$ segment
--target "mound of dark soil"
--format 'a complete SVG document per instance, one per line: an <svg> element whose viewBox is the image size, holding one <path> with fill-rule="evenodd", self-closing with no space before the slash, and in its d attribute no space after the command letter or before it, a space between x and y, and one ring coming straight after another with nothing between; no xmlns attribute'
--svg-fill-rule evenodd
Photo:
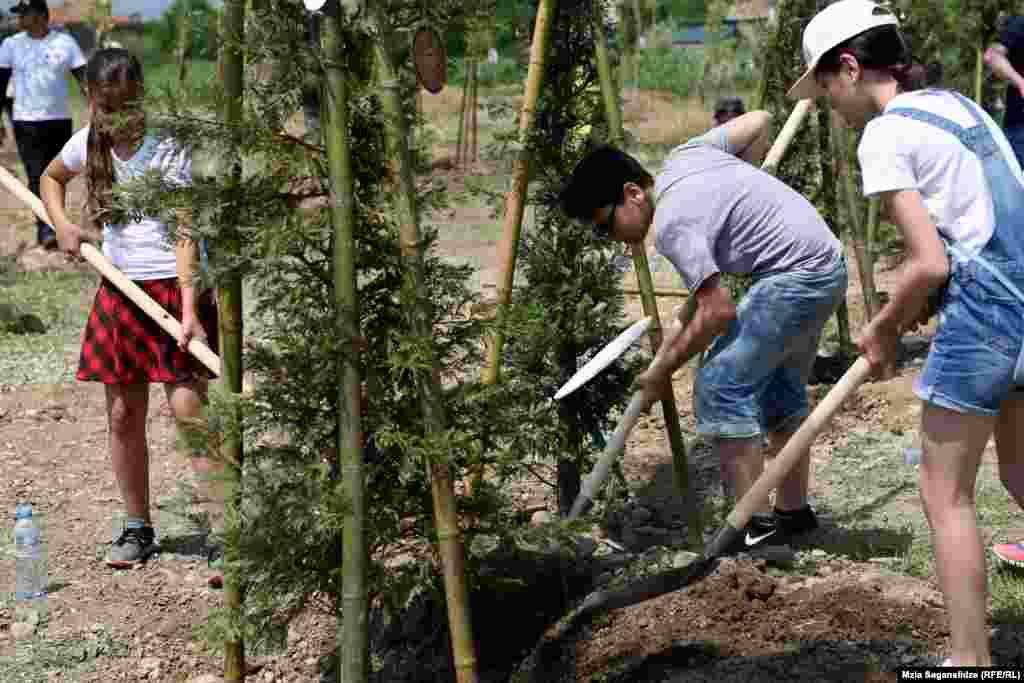
<svg viewBox="0 0 1024 683"><path fill-rule="evenodd" d="M722 561L713 574L687 589L608 614L569 635L546 664L550 681L678 681L723 683L727 681L895 681L894 669L900 666L922 666L943 649L947 631L944 611L933 605L931 586L910 586L905 576L899 591L888 590L874 567L850 563L837 570L828 569L826 578L789 576L769 572L764 563L744 559ZM858 579L874 572L875 581Z"/></svg>

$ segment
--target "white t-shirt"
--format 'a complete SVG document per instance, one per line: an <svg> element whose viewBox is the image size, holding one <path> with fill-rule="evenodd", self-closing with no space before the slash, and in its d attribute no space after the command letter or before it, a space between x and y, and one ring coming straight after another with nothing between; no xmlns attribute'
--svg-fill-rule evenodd
<svg viewBox="0 0 1024 683"><path fill-rule="evenodd" d="M863 178L864 194L868 196L889 191L909 189L918 190L940 234L958 244L971 255L979 254L994 231L994 209L981 162L953 135L930 124L898 115L876 117L866 125L858 151ZM886 110L904 107L920 109L946 118L966 128L973 127L976 123L971 113L949 92L925 90L900 94L888 102ZM998 125L982 111L985 122L1024 192L1024 176L1013 152Z"/></svg>
<svg viewBox="0 0 1024 683"><path fill-rule="evenodd" d="M51 30L45 37L37 40L25 32L18 33L0 43L0 68L12 69L15 86L15 99L12 119L19 121L35 121L71 119L69 100L69 71L85 66L86 61L76 41L68 34Z"/></svg>
<svg viewBox="0 0 1024 683"><path fill-rule="evenodd" d="M144 218L141 220L119 225L105 224L103 234L103 252L112 263L133 280L150 280L176 277L175 251L167 238L166 226L157 219ZM191 160L188 154L174 143L172 139L147 135L136 154L130 159L122 160L112 153L115 182L123 182L139 177L148 171L159 170L170 183L186 185L191 183ZM85 170L89 125L72 136L61 152L62 163L72 172L79 173Z"/></svg>

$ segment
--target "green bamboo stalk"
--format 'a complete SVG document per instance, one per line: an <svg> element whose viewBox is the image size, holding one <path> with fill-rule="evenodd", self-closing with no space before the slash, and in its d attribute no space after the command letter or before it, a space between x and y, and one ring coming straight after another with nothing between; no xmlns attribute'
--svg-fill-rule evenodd
<svg viewBox="0 0 1024 683"><path fill-rule="evenodd" d="M469 119L470 123L469 134L469 148L470 152L469 157L474 164L478 158L478 90L480 63L478 59L475 59L473 65L473 74L472 87L469 105Z"/></svg>
<svg viewBox="0 0 1024 683"><path fill-rule="evenodd" d="M699 509L696 504L696 497L692 495L686 447L673 394L669 394L661 403L673 459L673 479L677 494L686 502L689 516L688 527L694 547L703 548L703 525ZM605 40L603 22L597 21L595 27L595 42L598 71L609 130L610 142L621 148L625 147L625 138L615 85L612 79ZM644 313L651 318L648 334L652 349L655 354L663 341L662 329L655 291L644 243L631 244L631 251Z"/></svg>
<svg viewBox="0 0 1024 683"><path fill-rule="evenodd" d="M876 196L869 199L868 206L868 217L865 238L865 268L870 280L870 288L866 293L870 298L870 308L872 312L872 319L881 309L879 295L874 280L875 252L876 236L880 215L880 199Z"/></svg>
<svg viewBox="0 0 1024 683"><path fill-rule="evenodd" d="M851 242L858 271L864 303L865 320L870 321L878 312L877 304L878 300L874 279L873 261L869 253L867 230L863 219L864 205L860 200L854 177L853 161L856 156L857 136L853 130L848 130L847 134L845 159L847 163L843 186L850 218Z"/></svg>
<svg viewBox="0 0 1024 683"><path fill-rule="evenodd" d="M595 52L606 117L609 128L609 140L616 146L621 148L625 147L622 115L619 106L619 95L613 78L608 50L603 17L595 17Z"/></svg>
<svg viewBox="0 0 1024 683"><path fill-rule="evenodd" d="M822 179L819 192L819 203L822 217L826 220L838 240L842 241L842 234L839 204L839 190L833 170L837 152L845 148L846 136L836 125L831 106L823 103L818 110L819 152L819 163ZM835 314L838 328L840 353L842 355L853 348L846 297L845 291Z"/></svg>
<svg viewBox="0 0 1024 683"><path fill-rule="evenodd" d="M976 61L974 87L975 102L982 106L983 90L984 60L985 43L984 41L976 47Z"/></svg>
<svg viewBox="0 0 1024 683"><path fill-rule="evenodd" d="M221 42L224 98L221 118L229 131L240 124L242 116L244 24L245 20L245 0L226 0L224 8L223 33ZM241 275L232 272L219 286L218 303L220 350L222 365L221 381L231 393L237 395L242 392L242 350L243 332ZM224 430L223 454L230 465L226 516L230 524L240 520L242 499L241 476L244 455L240 412L237 406L228 418L236 423L236 427ZM243 619L244 584L239 571L240 550L229 534L225 539L224 602L234 622L240 624ZM224 645L224 678L227 683L238 683L245 679L245 653L241 631L232 629ZM241 163L238 155L228 161L228 176L237 183L241 176Z"/></svg>
<svg viewBox="0 0 1024 683"><path fill-rule="evenodd" d="M430 462L429 467L439 548L443 567L453 659L458 683L474 683L478 680L477 661L472 631L461 534L456 508L451 468L443 462ZM397 71L387 47L387 38L373 41L386 119L386 136L390 157L397 164L400 186L394 206L398 218L402 252L414 281L417 298L423 293L425 278L412 160L408 146L405 120L402 115L400 84ZM426 431L430 436L440 436L447 427L437 360L431 344L427 370L418 373L417 382L422 402ZM413 311L414 332L422 341L432 338L432 327L428 308L418 301ZM370 10L382 38L389 34L380 5L374 3Z"/></svg>
<svg viewBox="0 0 1024 683"><path fill-rule="evenodd" d="M471 59L467 56L464 60L464 67L465 71L463 88L460 106L459 125L457 137L456 152L456 166L461 166L464 157L463 148L463 141L466 124L466 114L468 110L468 99L470 87L471 71Z"/></svg>
<svg viewBox="0 0 1024 683"><path fill-rule="evenodd" d="M349 86L345 66L345 43L340 22L334 15L326 14L322 28L321 42L325 66L323 106L325 121L323 128L331 187L331 215L334 231L333 260L335 305L338 331L349 344L347 353L338 354L339 384L337 426L337 446L342 486L347 504L342 535L342 566L341 627L337 639L340 678L341 683L358 683L366 681L369 671L367 548L365 529L365 486L361 445L360 370L353 342L358 335L358 318L353 207L353 179L348 132Z"/></svg>
<svg viewBox="0 0 1024 683"><path fill-rule="evenodd" d="M191 41L191 25L190 4L189 0L179 0L179 13L177 25L178 39L176 59L177 59L177 76L179 97L185 97L187 93L188 66L188 54Z"/></svg>
<svg viewBox="0 0 1024 683"><path fill-rule="evenodd" d="M703 524L695 493L692 488L685 441L682 432L675 400L674 393L670 391L661 402L662 410L673 459L673 480L677 495L686 505L688 517L688 528L691 543L694 548L703 548ZM638 242L630 245L644 312L651 320L648 332L652 353L656 354L663 341L662 328L644 242ZM687 301L687 307L695 310L696 295L691 295ZM684 327L692 315L692 310L689 316L684 316L682 323Z"/></svg>
<svg viewBox="0 0 1024 683"><path fill-rule="evenodd" d="M488 362L483 374L483 383L490 386L496 383L500 373L501 354L504 343L504 327L513 286L516 261L530 173L530 160L529 139L534 126L534 115L541 88L549 35L557 0L540 0L536 18L527 77L525 97L521 114L519 135L522 145L514 163L510 189L506 196L503 240L499 248L501 275L497 290L496 328L488 348Z"/></svg>

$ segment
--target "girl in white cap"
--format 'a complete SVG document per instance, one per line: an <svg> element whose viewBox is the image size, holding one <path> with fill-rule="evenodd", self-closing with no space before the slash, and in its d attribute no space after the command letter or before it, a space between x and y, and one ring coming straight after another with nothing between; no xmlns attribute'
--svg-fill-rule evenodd
<svg viewBox="0 0 1024 683"><path fill-rule="evenodd" d="M1024 507L1024 400L1014 390L1024 384L1024 230L1024 181L1019 164L999 127L978 105L960 94L943 90L916 90L910 81L911 59L894 15L867 0L839 0L815 16L803 32L804 56L809 68L789 93L798 98L825 96L850 125L864 130L858 153L866 195L879 196L908 245L906 265L889 302L867 326L858 344L873 366L881 367L894 358L901 331L921 315L932 295L938 294L939 325L925 366L914 387L923 404L920 491L932 533L938 577L951 620L951 655L943 664L989 666L991 661L986 615L986 568L974 501L976 475L984 448L994 432L1002 482L1018 503ZM1017 545L997 546L997 555L1010 559Z"/></svg>

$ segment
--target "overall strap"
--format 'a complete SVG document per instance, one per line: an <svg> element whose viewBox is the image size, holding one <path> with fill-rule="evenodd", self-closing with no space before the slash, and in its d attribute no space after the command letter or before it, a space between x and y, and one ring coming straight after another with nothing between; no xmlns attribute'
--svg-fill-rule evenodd
<svg viewBox="0 0 1024 683"><path fill-rule="evenodd" d="M912 107L900 107L889 110L884 114L895 114L928 123L957 137L965 147L977 155L983 163L990 157L1001 152L978 106L968 98L953 90L931 88L923 91L930 94L948 94L955 98L974 120L976 124L968 128L960 125L942 116Z"/></svg>

